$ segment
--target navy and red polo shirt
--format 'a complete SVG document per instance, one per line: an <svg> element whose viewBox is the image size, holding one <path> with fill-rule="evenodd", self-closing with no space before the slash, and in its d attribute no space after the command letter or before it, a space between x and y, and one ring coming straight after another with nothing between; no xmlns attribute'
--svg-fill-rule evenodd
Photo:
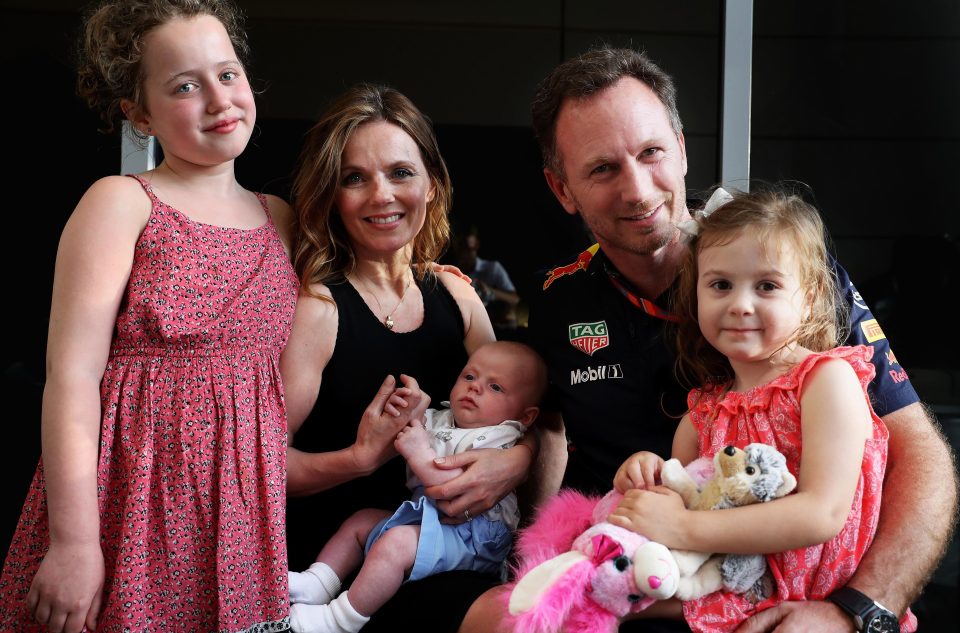
<svg viewBox="0 0 960 633"><path fill-rule="evenodd" d="M531 301L528 334L530 344L542 355L548 365L551 390L544 407L561 412L571 447L564 485L602 494L610 488L616 469L634 452L645 449L663 456L670 456L674 431L686 409L687 389L680 386L674 374L675 353L673 328L663 309L669 306L672 288L653 300L640 299L622 287L625 282L596 244L568 264L548 271L541 289ZM841 266L834 261L840 288L850 305L850 334L845 345L866 344L874 346L873 362L878 372L870 390L874 408L880 417L919 400L904 370L900 367L880 327Z"/></svg>

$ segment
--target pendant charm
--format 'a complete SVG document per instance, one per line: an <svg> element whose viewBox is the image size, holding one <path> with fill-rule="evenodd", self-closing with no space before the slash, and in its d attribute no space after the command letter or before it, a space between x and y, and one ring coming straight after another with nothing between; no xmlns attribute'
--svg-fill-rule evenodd
<svg viewBox="0 0 960 633"><path fill-rule="evenodd" d="M394 327L394 321L392 317L392 315L388 315L384 320L384 324L388 330L392 330Z"/></svg>

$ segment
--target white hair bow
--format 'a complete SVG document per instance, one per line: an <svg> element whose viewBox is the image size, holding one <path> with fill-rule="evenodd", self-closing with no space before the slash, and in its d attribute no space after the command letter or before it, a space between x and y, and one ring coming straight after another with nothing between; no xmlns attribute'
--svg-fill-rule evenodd
<svg viewBox="0 0 960 633"><path fill-rule="evenodd" d="M720 186L712 194L702 209L695 212L692 218L678 223L677 227L680 231L689 236L695 237L699 234L700 226L699 221L708 217L715 211L722 206L733 199L733 196Z"/></svg>

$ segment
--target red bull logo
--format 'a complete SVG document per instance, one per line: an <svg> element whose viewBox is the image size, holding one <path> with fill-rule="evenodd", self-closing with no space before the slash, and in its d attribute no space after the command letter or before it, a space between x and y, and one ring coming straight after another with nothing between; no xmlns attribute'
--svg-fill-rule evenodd
<svg viewBox="0 0 960 633"><path fill-rule="evenodd" d="M898 371L896 370L889 370L888 372L892 380L896 383L900 383L909 380L909 378L905 370L902 369Z"/></svg>
<svg viewBox="0 0 960 633"><path fill-rule="evenodd" d="M599 244L595 244L581 253L573 263L566 265L558 266L549 271L543 285L543 290L545 290L556 280L564 276L573 274L581 270L586 270L592 258L599 248Z"/></svg>
<svg viewBox="0 0 960 633"><path fill-rule="evenodd" d="M572 345L587 354L592 356L593 353L609 345L609 338L606 321L601 321L592 323L582 323L572 324L568 326L568 331L569 339Z"/></svg>
<svg viewBox="0 0 960 633"><path fill-rule="evenodd" d="M886 359L889 365L899 364L892 350L888 350L886 353Z"/></svg>

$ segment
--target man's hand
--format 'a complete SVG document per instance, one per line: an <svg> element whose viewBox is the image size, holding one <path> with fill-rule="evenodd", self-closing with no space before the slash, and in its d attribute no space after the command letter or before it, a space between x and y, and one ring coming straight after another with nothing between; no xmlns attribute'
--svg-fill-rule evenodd
<svg viewBox="0 0 960 633"><path fill-rule="evenodd" d="M950 449L932 414L918 402L883 416L883 421L889 432L887 469L883 486L880 516L873 542L858 565L856 573L848 583L899 615L916 599L949 545L957 508L957 476Z"/></svg>
<svg viewBox="0 0 960 633"><path fill-rule="evenodd" d="M809 601L803 602L795 601L781 603L752 617L738 627L734 633L855 633L852 618L831 602L825 601Z"/></svg>
<svg viewBox="0 0 960 633"><path fill-rule="evenodd" d="M450 264L446 264L432 263L432 269L435 274L442 272L444 272L455 275L463 280L468 284L472 284L471 278L460 270L457 266Z"/></svg>

